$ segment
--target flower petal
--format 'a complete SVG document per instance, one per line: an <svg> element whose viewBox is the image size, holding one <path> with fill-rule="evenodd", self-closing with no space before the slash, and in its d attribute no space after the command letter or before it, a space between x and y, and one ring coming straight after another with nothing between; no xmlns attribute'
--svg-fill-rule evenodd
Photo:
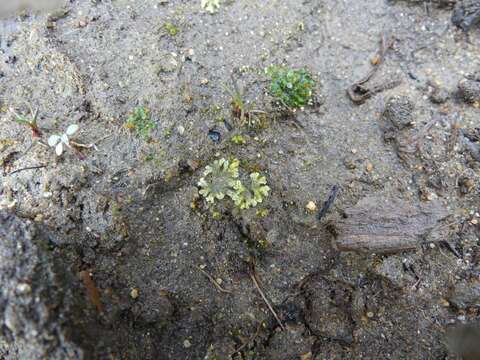
<svg viewBox="0 0 480 360"><path fill-rule="evenodd" d="M69 139L67 135L66 134L62 134L61 139L62 142L68 145L69 143Z"/></svg>
<svg viewBox="0 0 480 360"><path fill-rule="evenodd" d="M62 155L63 151L63 143L61 142L59 142L56 146L55 150L57 155L59 156Z"/></svg>
<svg viewBox="0 0 480 360"><path fill-rule="evenodd" d="M60 140L60 136L56 135L51 135L48 140L48 145L52 147L56 146Z"/></svg>
<svg viewBox="0 0 480 360"><path fill-rule="evenodd" d="M69 125L65 133L70 136L74 134L78 131L79 127L77 124L73 124Z"/></svg>

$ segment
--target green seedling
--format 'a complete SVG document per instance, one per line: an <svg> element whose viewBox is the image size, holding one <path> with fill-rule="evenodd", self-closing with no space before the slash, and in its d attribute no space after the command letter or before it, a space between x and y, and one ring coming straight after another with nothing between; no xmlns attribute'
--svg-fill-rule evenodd
<svg viewBox="0 0 480 360"><path fill-rule="evenodd" d="M201 5L203 9L212 14L217 12L220 7L220 0L201 0Z"/></svg>
<svg viewBox="0 0 480 360"><path fill-rule="evenodd" d="M266 69L266 73L271 77L270 92L280 103L291 109L301 108L307 105L313 105L313 91L315 86L315 82L309 72L304 69L290 69L285 67L271 66Z"/></svg>
<svg viewBox="0 0 480 360"><path fill-rule="evenodd" d="M245 138L241 135L234 135L233 137L232 135L231 141L235 144L240 145L244 145L246 142Z"/></svg>
<svg viewBox="0 0 480 360"><path fill-rule="evenodd" d="M31 107L30 110L30 116L27 117L26 115L16 113L14 109L11 109L11 111L15 117L14 121L21 125L24 125L30 128L32 132L32 137L35 138L40 138L42 134L38 126L37 121L38 113L38 109L34 111Z"/></svg>
<svg viewBox="0 0 480 360"><path fill-rule="evenodd" d="M269 210L267 209L260 209L256 211L256 216L260 218L262 218L268 216L269 212Z"/></svg>
<svg viewBox="0 0 480 360"><path fill-rule="evenodd" d="M178 34L179 31L177 26L170 22L168 22L164 24L164 27L167 32L170 36L174 36Z"/></svg>
<svg viewBox="0 0 480 360"><path fill-rule="evenodd" d="M245 98L244 94L244 90L239 87L236 80L232 76L233 89L225 85L224 88L227 93L230 97L230 100L232 108L232 113L234 117L240 120L240 124L245 125L249 127L253 127L258 125L261 123L261 119L258 117L262 115L265 116L266 112L256 109L254 104L249 103Z"/></svg>
<svg viewBox="0 0 480 360"><path fill-rule="evenodd" d="M86 159L80 150L82 148L90 148L94 147L94 144L87 145L83 144L77 142L72 140L73 135L79 130L79 126L75 124L72 124L67 127L66 131L62 134L57 134L51 135L48 139L48 145L53 148L54 148L57 156L61 156L63 154L65 147L70 149L82 160Z"/></svg>
<svg viewBox="0 0 480 360"><path fill-rule="evenodd" d="M128 118L125 124L125 127L130 130L136 132L136 134L144 138L144 139L148 139L151 137L151 133L156 127L156 123L151 119L149 110L144 107L135 107Z"/></svg>

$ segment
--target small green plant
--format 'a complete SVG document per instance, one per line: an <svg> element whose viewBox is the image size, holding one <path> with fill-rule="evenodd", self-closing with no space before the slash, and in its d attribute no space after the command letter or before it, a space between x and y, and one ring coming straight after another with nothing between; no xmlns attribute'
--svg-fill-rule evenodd
<svg viewBox="0 0 480 360"><path fill-rule="evenodd" d="M239 119L241 124L250 127L254 127L260 125L265 122L266 112L261 110L255 109L255 104L250 103L249 101L245 100L244 90L238 86L237 81L232 77L233 90L225 84L224 88L226 92L227 92L231 99L232 113L235 118Z"/></svg>
<svg viewBox="0 0 480 360"><path fill-rule="evenodd" d="M201 0L201 5L203 9L212 14L216 12L217 12L220 7L220 0Z"/></svg>
<svg viewBox="0 0 480 360"><path fill-rule="evenodd" d="M268 216L269 212L269 210L267 209L260 209L256 211L256 216L260 218L262 218Z"/></svg>
<svg viewBox="0 0 480 360"><path fill-rule="evenodd" d="M32 132L32 137L35 138L40 138L42 134L37 124L38 110L33 111L32 107L31 109L30 107L30 114L29 116L21 114L18 114L14 109L10 109L10 110L13 114L15 117L14 121L21 125L24 125L30 128Z"/></svg>
<svg viewBox="0 0 480 360"><path fill-rule="evenodd" d="M312 104L313 90L315 86L315 82L309 72L304 69L290 69L285 67L271 66L265 71L271 78L270 93L281 103L292 109L300 108Z"/></svg>
<svg viewBox="0 0 480 360"><path fill-rule="evenodd" d="M245 138L241 135L234 135L233 137L232 135L231 141L235 144L240 145L244 145L246 142Z"/></svg>
<svg viewBox="0 0 480 360"><path fill-rule="evenodd" d="M260 203L262 203L264 197L268 196L270 189L267 185L266 178L255 172L250 174L250 182L249 186L244 186L240 180L236 180L233 187L235 191L231 193L230 197L231 197L237 207L241 209L246 209L257 206Z"/></svg>
<svg viewBox="0 0 480 360"><path fill-rule="evenodd" d="M150 138L152 132L156 127L156 123L151 119L149 110L144 107L135 107L128 118L125 124L126 128L132 131L135 131L137 135L141 136L145 139Z"/></svg>
<svg viewBox="0 0 480 360"><path fill-rule="evenodd" d="M81 160L85 160L85 156L82 152L82 149L89 149L93 148L96 149L95 143L87 144L81 143L76 141L73 137L74 134L76 134L80 127L76 124L72 124L67 127L66 131L62 134L57 134L51 135L48 139L48 146L55 148L56 156L60 156L64 153L64 148L66 147L75 153L76 156Z"/></svg>
<svg viewBox="0 0 480 360"><path fill-rule="evenodd" d="M198 184L202 189L198 192L210 203L214 203L216 199L221 200L227 195L230 195L236 180L239 174L238 169L239 165L239 161L236 159L229 161L223 158L222 159L216 160L210 165L206 166L204 173Z"/></svg>
<svg viewBox="0 0 480 360"><path fill-rule="evenodd" d="M212 204L217 200L223 200L227 195L239 209L246 209L257 206L268 194L270 190L265 177L256 172L250 174L248 185L245 185L239 177L239 159L234 159L230 161L223 158L215 161L210 165L206 166L203 176L198 183L200 189L199 193L205 198L207 202Z"/></svg>
<svg viewBox="0 0 480 360"><path fill-rule="evenodd" d="M164 24L164 27L167 32L170 36L174 36L178 34L178 27L174 24L170 22L168 22Z"/></svg>

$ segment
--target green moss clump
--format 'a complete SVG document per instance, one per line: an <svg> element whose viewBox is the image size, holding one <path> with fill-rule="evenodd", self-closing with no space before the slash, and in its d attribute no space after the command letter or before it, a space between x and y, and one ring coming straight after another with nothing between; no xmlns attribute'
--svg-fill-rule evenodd
<svg viewBox="0 0 480 360"><path fill-rule="evenodd" d="M125 123L125 127L131 131L135 131L137 135L141 136L145 139L149 139L151 137L151 133L156 127L156 123L151 119L150 115L150 111L144 107L135 107L130 114L128 118Z"/></svg>
<svg viewBox="0 0 480 360"><path fill-rule="evenodd" d="M223 158L213 162L212 165L208 165L205 169L203 176L198 183L199 187L201 188L199 192L208 202L212 204L217 200L223 200L227 195L239 209L246 209L257 206L264 198L268 196L270 189L267 185L266 178L255 171L249 175L250 182L246 187L239 177L239 160L234 158L231 162Z"/></svg>
<svg viewBox="0 0 480 360"><path fill-rule="evenodd" d="M315 86L315 82L309 72L304 69L290 69L285 67L271 66L265 71L271 78L270 92L280 102L290 108L300 108L312 104L313 90Z"/></svg>

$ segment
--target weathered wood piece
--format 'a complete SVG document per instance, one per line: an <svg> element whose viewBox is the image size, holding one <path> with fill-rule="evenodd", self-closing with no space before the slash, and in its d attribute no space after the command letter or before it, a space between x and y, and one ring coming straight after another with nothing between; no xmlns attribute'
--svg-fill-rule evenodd
<svg viewBox="0 0 480 360"><path fill-rule="evenodd" d="M371 196L361 200L353 207L346 209L346 218L341 219L335 224L336 242L338 249L346 251L385 253L391 253L415 248L424 241L439 241L443 239L439 233L440 221L448 217L448 212L437 202L422 203L418 202L409 202L399 199L389 199L378 196Z"/></svg>

